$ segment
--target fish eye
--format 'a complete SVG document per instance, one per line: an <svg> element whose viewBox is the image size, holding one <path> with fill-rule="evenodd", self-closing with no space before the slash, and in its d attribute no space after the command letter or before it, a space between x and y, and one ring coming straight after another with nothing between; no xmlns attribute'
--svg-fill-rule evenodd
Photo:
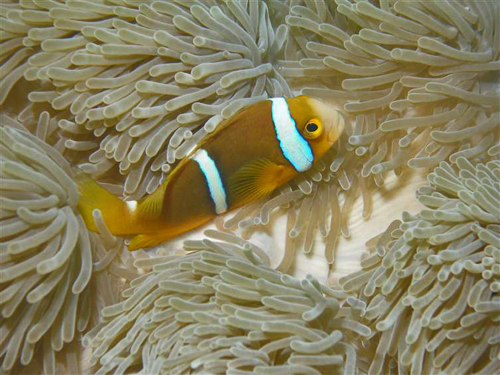
<svg viewBox="0 0 500 375"><path fill-rule="evenodd" d="M305 127L304 130L304 135L309 139L314 139L318 137L322 134L322 129L321 122L316 119L312 119L307 122Z"/></svg>
<svg viewBox="0 0 500 375"><path fill-rule="evenodd" d="M317 124L313 123L308 123L306 126L306 130L310 133L314 133L318 128Z"/></svg>

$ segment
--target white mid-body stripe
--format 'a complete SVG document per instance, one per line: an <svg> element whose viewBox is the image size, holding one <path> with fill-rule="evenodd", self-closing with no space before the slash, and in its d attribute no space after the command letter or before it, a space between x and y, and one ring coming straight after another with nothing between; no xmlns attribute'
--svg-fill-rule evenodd
<svg viewBox="0 0 500 375"><path fill-rule="evenodd" d="M280 146L284 156L293 166L298 172L302 172L311 168L314 158L312 151L308 143L299 132L295 122L291 115L285 98L271 98L272 103L271 108L272 119Z"/></svg>
<svg viewBox="0 0 500 375"><path fill-rule="evenodd" d="M206 180L209 190L211 198L215 205L215 210L218 215L227 211L226 193L216 164L204 149L199 149L192 157L198 164Z"/></svg>

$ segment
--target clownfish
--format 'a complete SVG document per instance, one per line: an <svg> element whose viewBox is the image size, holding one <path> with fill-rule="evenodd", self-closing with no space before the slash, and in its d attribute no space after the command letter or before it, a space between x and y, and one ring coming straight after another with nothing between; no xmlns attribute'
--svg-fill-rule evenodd
<svg viewBox="0 0 500 375"><path fill-rule="evenodd" d="M135 235L128 246L129 250L151 247L208 222L216 216L270 195L273 191L299 174L308 170L327 152L340 136L344 128L345 120L340 112L316 99L304 95L292 98L273 98L261 101L243 109L219 125L216 131L208 136L177 165L155 192L137 201L123 201L106 190L89 177L81 173L77 177L80 195L78 209L89 230L97 231L92 215L93 209L99 209L110 232L115 235Z"/></svg>

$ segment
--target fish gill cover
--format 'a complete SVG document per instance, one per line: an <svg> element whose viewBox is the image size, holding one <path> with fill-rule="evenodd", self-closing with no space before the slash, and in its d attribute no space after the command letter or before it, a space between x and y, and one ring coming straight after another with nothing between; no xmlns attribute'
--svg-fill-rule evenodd
<svg viewBox="0 0 500 375"><path fill-rule="evenodd" d="M63 363L74 371L81 363L76 337L91 324L94 328L84 341L92 350L92 360L103 372L136 367L148 372L169 372L168 361L177 358L179 369L195 372L237 370L238 363L247 371L272 371L274 365L290 371L365 373L446 371L491 373L499 369L498 301L499 202L498 133L499 118L498 81L500 37L498 2L452 1L272 1L0 0L0 12L1 189L1 354L3 371L41 359L46 374L58 370L55 352L61 351ZM109 189L133 200L153 192L190 149L236 111L260 99L302 93L334 102L351 117L338 146L312 170L300 176L268 201L245 207L229 218L217 220L216 240L249 247L243 239L222 233L242 228L244 237L270 223L270 216L277 207L287 207L286 250L278 271L287 272L297 251L312 252L318 232L323 239L327 262L333 263L338 237L349 236L348 220L360 192L364 203L363 218L371 216L373 195L393 172L400 176L407 167L429 172L429 186L418 190L418 199L430 208L413 217L405 214L399 230L394 223L380 240L375 254L362 261L363 270L342 280L343 288L357 296L330 295L310 278L314 290L275 281L278 289L262 289L266 279L234 284L255 298L252 306L271 315L294 302L292 324L302 327L293 338L281 336L283 349L269 358L260 352L277 338L262 323L239 344L201 341L219 336L220 332L183 338L178 327L210 324L180 308L163 323L177 327L167 334L173 343L168 359L151 332L156 323L147 313L159 313L159 299L136 293L166 260L142 253L131 255L123 251L123 241L110 236L101 221L101 237L87 232L74 208L76 199L71 167L75 165L105 183ZM186 299L186 284L214 294L213 302L214 316L230 338L238 328L229 323L248 317L248 302L237 301L238 308L223 308L229 263L250 261L240 254L225 262L202 259L221 251L210 241L185 245L195 259L171 264L186 274L178 280L178 299ZM293 342L318 342L339 332L324 322L332 317L372 340L359 340L355 335L335 336L328 348L307 353L324 359L326 367L312 365ZM304 319L304 307L324 306L322 298L331 305L314 320ZM297 302L281 298L285 291L307 295ZM211 351L195 363L184 359L199 350ZM167 280L156 288L156 296L174 288ZM118 302L135 309L133 315L125 308L106 316ZM109 327L110 319L127 311L126 318ZM198 262L210 263L214 268L197 270ZM342 304L336 319L333 296ZM268 307L264 301L275 298L280 302ZM134 337L122 331L137 326ZM126 359L121 368L111 366ZM137 273L148 272L131 282ZM217 358L216 351L229 350Z"/></svg>

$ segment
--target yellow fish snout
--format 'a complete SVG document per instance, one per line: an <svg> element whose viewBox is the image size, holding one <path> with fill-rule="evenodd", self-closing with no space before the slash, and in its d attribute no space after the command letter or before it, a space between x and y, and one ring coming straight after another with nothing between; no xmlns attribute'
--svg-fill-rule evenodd
<svg viewBox="0 0 500 375"><path fill-rule="evenodd" d="M330 130L328 133L328 137L329 141L333 143L336 142L344 130L345 126L345 119L343 115L338 111L336 111L336 118L331 121L335 124L330 125Z"/></svg>
<svg viewBox="0 0 500 375"><path fill-rule="evenodd" d="M324 131L327 136L327 139L330 145L336 142L342 133L345 127L345 119L341 112L334 106L313 98L309 98L309 104L317 118L319 118L322 123L324 127Z"/></svg>

